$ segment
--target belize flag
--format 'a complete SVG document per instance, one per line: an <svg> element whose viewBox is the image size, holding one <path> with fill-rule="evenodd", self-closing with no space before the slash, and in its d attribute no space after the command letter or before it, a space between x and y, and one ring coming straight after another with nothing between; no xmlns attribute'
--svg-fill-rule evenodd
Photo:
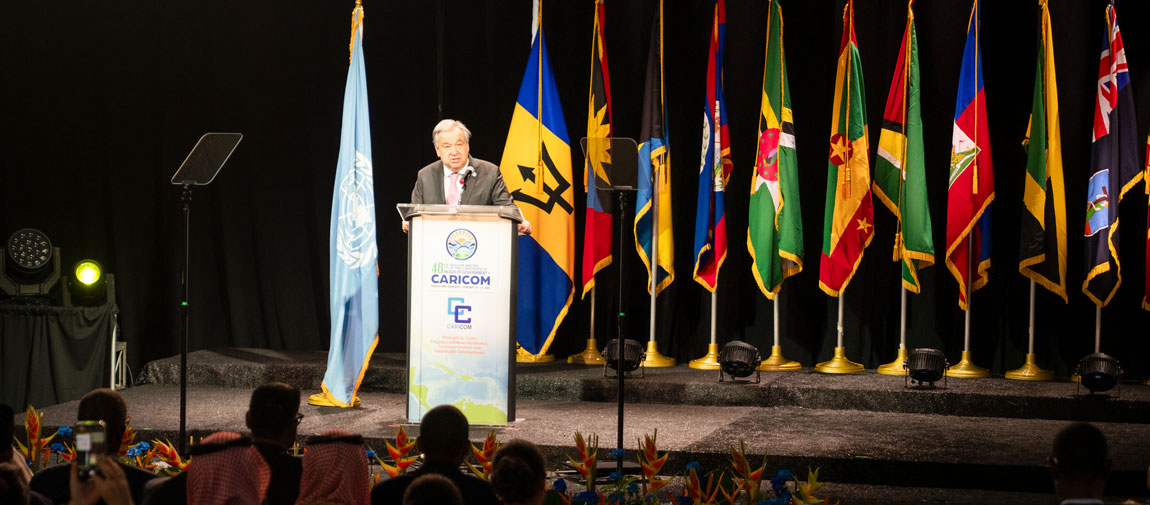
<svg viewBox="0 0 1150 505"><path fill-rule="evenodd" d="M355 396L378 340L378 264L369 110L362 43L364 14L362 6L357 6L353 13L350 63L345 88L341 136L333 196L330 239L330 295L331 329L327 368L322 384L322 393L309 396L309 404L327 406L350 407L360 404L359 398Z"/></svg>
<svg viewBox="0 0 1150 505"><path fill-rule="evenodd" d="M959 284L959 307L966 311L969 294L966 289L969 283L972 292L987 284L990 265L990 205L994 198L994 185L978 35L979 29L979 4L975 0L968 26L955 109L948 190L945 264ZM974 258L968 257L969 241L973 241Z"/></svg>
<svg viewBox="0 0 1150 505"><path fill-rule="evenodd" d="M725 187L733 167L731 159L724 92L723 65L723 53L725 38L725 9L724 0L718 0L715 5L707 68L706 96L703 111L703 129L694 240L695 262L693 278L711 292L715 292L719 270L726 257L727 243L724 203Z"/></svg>

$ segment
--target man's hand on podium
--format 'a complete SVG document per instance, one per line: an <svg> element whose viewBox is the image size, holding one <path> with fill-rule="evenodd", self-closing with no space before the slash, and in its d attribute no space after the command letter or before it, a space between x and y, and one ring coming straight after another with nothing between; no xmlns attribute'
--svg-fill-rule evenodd
<svg viewBox="0 0 1150 505"><path fill-rule="evenodd" d="M531 223L527 221L524 221L518 224L518 230L521 235L530 235L532 231Z"/></svg>
<svg viewBox="0 0 1150 505"><path fill-rule="evenodd" d="M409 222L407 221L402 221L401 226L402 230L405 234L408 233L409 229Z"/></svg>

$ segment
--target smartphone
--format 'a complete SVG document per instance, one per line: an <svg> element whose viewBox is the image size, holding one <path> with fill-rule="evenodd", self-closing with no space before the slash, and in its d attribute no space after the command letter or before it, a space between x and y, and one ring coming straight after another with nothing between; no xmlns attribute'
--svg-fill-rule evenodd
<svg viewBox="0 0 1150 505"><path fill-rule="evenodd" d="M88 481L94 473L98 472L97 465L104 456L106 451L106 429L104 421L80 421L72 428L74 433L78 476L81 481Z"/></svg>

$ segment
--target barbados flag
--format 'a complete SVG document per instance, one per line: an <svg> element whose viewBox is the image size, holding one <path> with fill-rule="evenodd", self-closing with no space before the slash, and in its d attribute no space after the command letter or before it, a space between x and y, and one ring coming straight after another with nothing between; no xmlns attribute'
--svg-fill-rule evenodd
<svg viewBox="0 0 1150 505"><path fill-rule="evenodd" d="M322 393L309 396L309 403L314 405L347 407L359 405L359 399L355 396L378 340L378 271L373 173L368 99L362 46L364 10L360 5L353 10L350 63L345 88L342 127L332 204L330 242L330 297L331 329L327 368L322 384Z"/></svg>
<svg viewBox="0 0 1150 505"><path fill-rule="evenodd" d="M696 218L694 239L695 263L693 276L696 281L712 292L716 289L719 270L726 257L727 243L724 202L725 187L733 166L731 158L724 91L723 66L723 53L725 38L725 9L724 0L717 0L714 10L712 32L708 54L706 95L703 110L703 129Z"/></svg>
<svg viewBox="0 0 1150 505"><path fill-rule="evenodd" d="M646 74L638 162L638 175L634 229L637 252L647 268L649 277L653 260L655 265L655 280L649 278L648 290L656 295L674 281L673 250L674 243L672 221L669 143L669 129L666 123L666 103L664 98L663 49L663 5L661 0L652 27Z"/></svg>
<svg viewBox="0 0 1150 505"><path fill-rule="evenodd" d="M990 264L990 205L994 198L994 184L978 37L979 27L979 5L975 0L969 22L960 75L952 135L952 145L948 191L945 264L959 283L959 307L966 311L968 298L967 285L973 292L987 283ZM972 245L967 241L973 241L974 258L969 257L968 248Z"/></svg>
<svg viewBox="0 0 1150 505"><path fill-rule="evenodd" d="M1143 176L1138 160L1134 99L1124 46L1113 5L1109 5L1106 14L1108 36L1101 53L1094 114L1092 153L1092 175L1089 180L1087 197L1084 203L1086 214L1085 230L1086 278L1081 288L1090 300L1100 307L1108 304L1122 282L1119 254L1119 221L1118 206L1126 194L1136 186Z"/></svg>
<svg viewBox="0 0 1150 505"><path fill-rule="evenodd" d="M518 238L517 332L519 361L538 361L545 355L572 301L574 262L574 219L571 151L561 106L544 39L544 29L540 26L533 41L529 59L516 103L500 167L508 189L526 219L532 224L533 233Z"/></svg>
<svg viewBox="0 0 1150 505"><path fill-rule="evenodd" d="M843 29L837 68L830 143L822 254L820 258L819 287L830 296L840 296L849 283L873 237L873 209L868 149L869 145L861 60L853 27L853 0L847 2L843 12Z"/></svg>

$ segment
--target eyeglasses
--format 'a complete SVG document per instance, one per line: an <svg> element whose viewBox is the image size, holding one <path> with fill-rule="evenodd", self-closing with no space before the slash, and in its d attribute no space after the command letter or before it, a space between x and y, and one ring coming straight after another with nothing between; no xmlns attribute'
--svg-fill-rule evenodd
<svg viewBox="0 0 1150 505"><path fill-rule="evenodd" d="M297 426L301 423L303 418L304 418L304 414L300 413L297 413L296 418L296 422Z"/></svg>

